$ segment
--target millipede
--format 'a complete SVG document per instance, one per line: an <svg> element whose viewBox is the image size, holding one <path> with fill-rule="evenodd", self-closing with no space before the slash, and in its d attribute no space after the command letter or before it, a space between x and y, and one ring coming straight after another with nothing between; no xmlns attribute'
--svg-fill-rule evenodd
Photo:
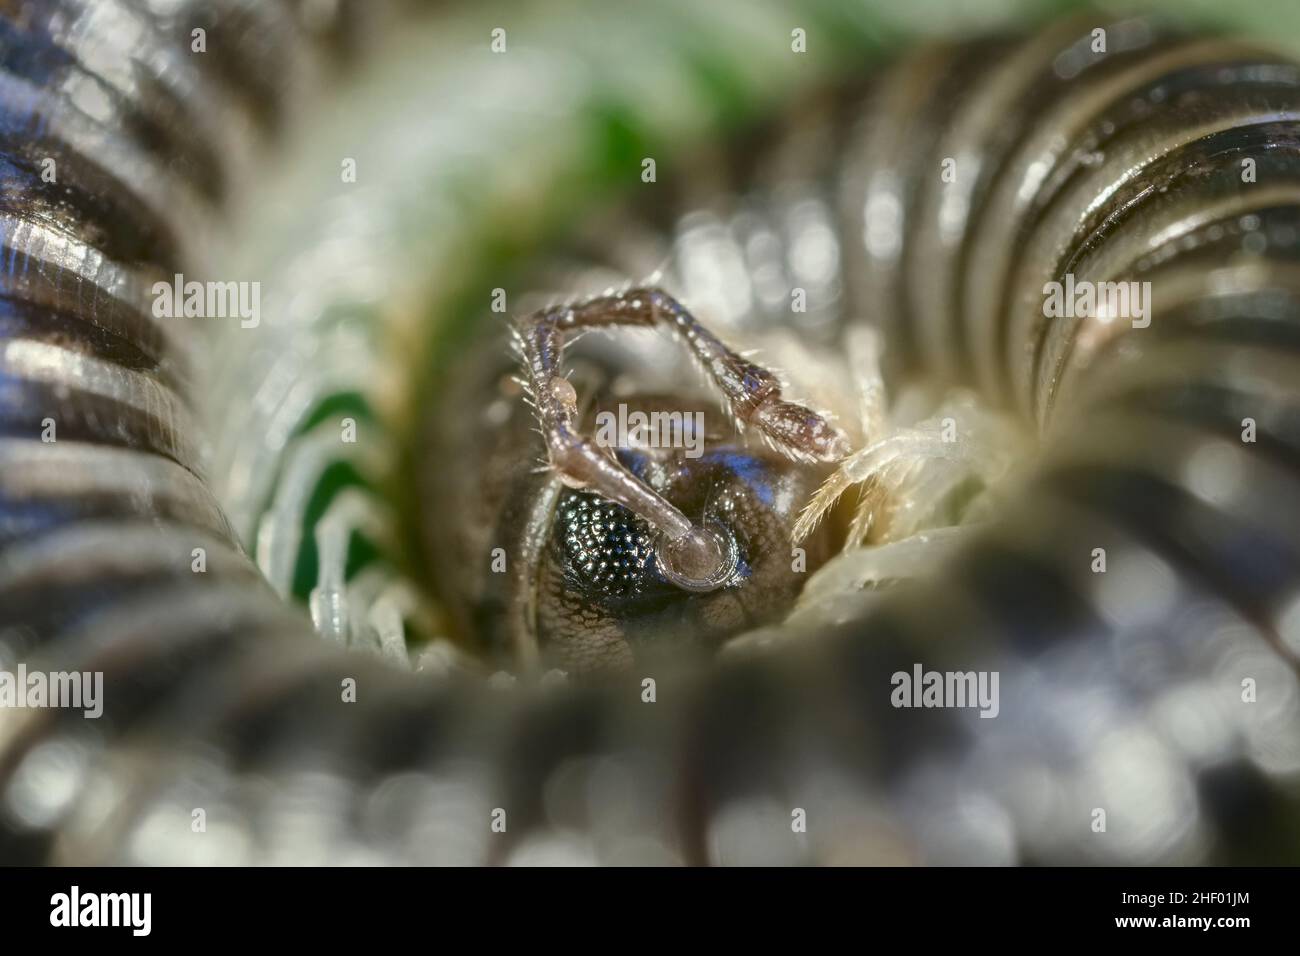
<svg viewBox="0 0 1300 956"><path fill-rule="evenodd" d="M824 864L1295 863L1300 734L1300 59L1266 32L1157 11L1013 3L1020 16L978 17L948 4L942 24L873 3L578 4L584 24L521 9L349 0L0 0L0 256L0 672L99 676L102 714L42 705L0 707L0 860L12 863ZM179 301L187 280L259 289L257 314L193 317L157 307L159 285Z"/></svg>

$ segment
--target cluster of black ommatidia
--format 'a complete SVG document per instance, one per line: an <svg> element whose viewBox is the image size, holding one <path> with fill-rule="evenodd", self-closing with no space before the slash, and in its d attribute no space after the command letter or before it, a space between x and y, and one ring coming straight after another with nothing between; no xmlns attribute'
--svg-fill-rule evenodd
<svg viewBox="0 0 1300 956"><path fill-rule="evenodd" d="M569 492L559 506L560 521L557 525L557 538L562 541L564 557L571 574L579 586L611 598L634 597L643 591L647 583L647 565L652 559L651 533L648 526L625 508L594 495L578 492Z"/></svg>

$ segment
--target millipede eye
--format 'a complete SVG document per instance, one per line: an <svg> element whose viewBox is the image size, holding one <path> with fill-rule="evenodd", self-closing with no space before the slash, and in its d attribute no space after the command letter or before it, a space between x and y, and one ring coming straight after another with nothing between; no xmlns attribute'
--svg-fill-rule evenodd
<svg viewBox="0 0 1300 956"><path fill-rule="evenodd" d="M587 591L606 597L630 597L642 594L650 577L648 567L654 555L651 530L646 522L622 506L590 493L573 491L565 495L559 506L557 534L563 554L566 573L574 583Z"/></svg>

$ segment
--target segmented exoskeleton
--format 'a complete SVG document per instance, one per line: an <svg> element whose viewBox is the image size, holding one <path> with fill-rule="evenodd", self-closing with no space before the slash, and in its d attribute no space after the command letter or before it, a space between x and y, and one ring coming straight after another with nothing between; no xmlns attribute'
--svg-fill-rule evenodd
<svg viewBox="0 0 1300 956"><path fill-rule="evenodd" d="M826 140L778 140L795 153L775 188L747 175L741 215L711 207L681 221L677 297L718 325L790 321L789 288L807 289L806 334L827 342L854 321L882 327L896 382L918 375L971 382L1042 430L1044 450L1020 493L928 578L884 595L843 595L833 613L787 620L781 648L714 665L657 670L651 703L642 683L498 690L466 677L433 682L330 647L259 580L200 475L180 342L143 307L148 278L181 258L172 245L191 234L195 159L138 131L180 128L190 82L216 97L243 72L162 71L174 90L113 89L110 74L95 83L119 109L90 119L46 70L90 71L99 53L56 24L11 17L25 49L50 53L5 61L42 91L34 101L6 95L5 110L33 120L6 148L15 182L8 275L0 493L0 586L5 656L37 666L105 672L105 716L94 725L59 710L8 713L0 730L1 845L6 859L178 861L249 860L961 861L1295 859L1295 846L1259 843L1279 814L1295 812L1289 787L1300 765L1300 694L1297 690L1297 335L1297 67L1287 58L1243 43L1183 36L1145 19L1100 19L1051 26L1030 38L948 46L909 57L876 78L866 104L849 97L823 114ZM1045 318L1043 287L1064 278L1151 281L1152 323ZM890 675L926 668L1001 674L1000 714L893 707ZM80 194L66 201L42 186L28 128L39 128ZM802 276L792 251L809 234L836 243L838 269ZM160 57L176 47L170 31L126 2L97 5L142 23ZM293 31L288 6L229 4L231 17L265 16ZM151 154L163 172L127 180ZM54 418L58 441L40 441L44 417ZM196 807L206 810L207 834L190 827ZM193 548L205 548L206 572L195 574Z"/></svg>

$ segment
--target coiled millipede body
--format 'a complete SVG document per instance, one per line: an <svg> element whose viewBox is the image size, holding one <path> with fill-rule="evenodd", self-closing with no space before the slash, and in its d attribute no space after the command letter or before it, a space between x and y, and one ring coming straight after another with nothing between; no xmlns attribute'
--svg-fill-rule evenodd
<svg viewBox="0 0 1300 956"><path fill-rule="evenodd" d="M795 328L808 345L831 350L857 326L879 328L891 391L919 379L974 387L981 407L1019 418L1039 449L936 569L890 588L861 590L864 548L839 558L858 580L824 607L800 608L750 651L607 682L489 684L471 673L412 673L321 640L292 596L307 601L319 632L345 641L360 598L329 578L326 542L304 567L302 511L277 511L311 459L311 429L373 371L364 342L344 355L348 326L267 321L263 346L216 346L150 310L152 282L205 264L210 220L258 161L256 142L336 67L358 4L263 3L58 0L0 5L6 244L0 351L0 657L36 670L103 672L104 714L23 709L0 714L0 856L11 861L821 862L1294 861L1295 842L1270 835L1293 807L1300 766L1300 496L1300 140L1300 66L1267 47L1191 34L1152 18L1085 16L1020 36L930 46L797 112L742 160L728 192L676 188L674 210L593 219L601 275L639 282L649 270L721 335ZM890 675L925 669L1000 675L1000 713L894 707ZM1151 283L1140 314L1047 315L1043 296L1051 284ZM401 657L405 610L374 617L375 642ZM348 513L384 527L375 483L359 481ZM195 24L208 28L210 54L188 56ZM401 573L388 568L370 593L393 593ZM283 456L270 466L247 451L261 442ZM366 425L373 410L351 396L342 404ZM457 520L424 501L423 523ZM807 293L807 309L790 312L794 288Z"/></svg>

